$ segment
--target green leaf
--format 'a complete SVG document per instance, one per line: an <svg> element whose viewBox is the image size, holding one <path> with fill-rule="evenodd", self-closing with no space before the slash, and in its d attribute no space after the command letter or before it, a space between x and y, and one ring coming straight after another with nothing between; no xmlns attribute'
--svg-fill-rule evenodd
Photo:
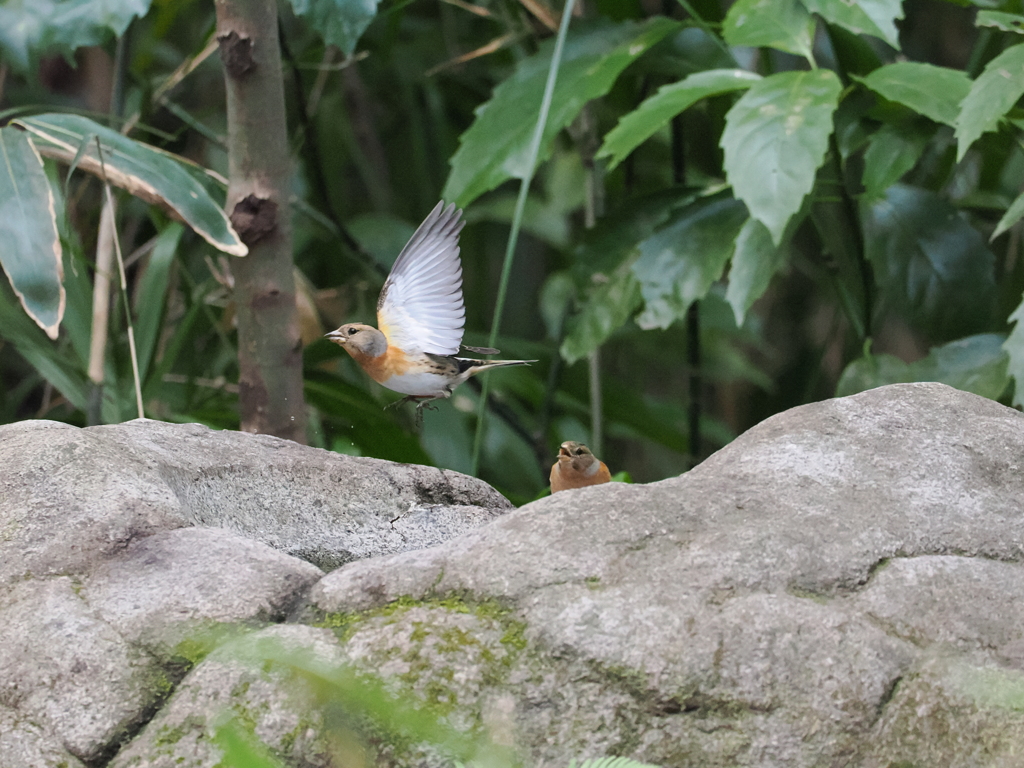
<svg viewBox="0 0 1024 768"><path fill-rule="evenodd" d="M747 219L736 238L725 298L733 309L737 327L742 327L746 313L755 301L765 292L772 278L788 261L788 248L775 246L766 227L755 219Z"/></svg>
<svg viewBox="0 0 1024 768"><path fill-rule="evenodd" d="M0 337L7 339L36 371L69 401L75 408L85 411L88 403L89 384L82 370L77 369L71 360L72 356L52 343L45 334L24 312L6 286L0 283Z"/></svg>
<svg viewBox="0 0 1024 768"><path fill-rule="evenodd" d="M1019 34L1024 34L1024 16L1018 14L987 10L980 10L977 14L975 22L976 26L981 27L993 27L1001 31L1008 32L1013 32Z"/></svg>
<svg viewBox="0 0 1024 768"><path fill-rule="evenodd" d="M1021 193L1011 204L998 223L995 230L990 238L990 241L996 238L1012 226L1024 216L1024 193Z"/></svg>
<svg viewBox="0 0 1024 768"><path fill-rule="evenodd" d="M698 199L698 191L681 187L670 187L653 193L640 195L629 199L597 221L596 225L584 233L580 244L573 252L573 272L580 287L584 289L589 286L593 275L600 273L610 275L628 261L635 260L637 245L670 220L674 213Z"/></svg>
<svg viewBox="0 0 1024 768"><path fill-rule="evenodd" d="M830 23L836 25L856 34L867 34L881 39L894 48L899 49L898 32L893 20L904 18L901 0L858 0L852 3L845 0L801 0L811 13L816 13Z"/></svg>
<svg viewBox="0 0 1024 768"><path fill-rule="evenodd" d="M0 166L0 263L25 311L52 339L56 339L63 314L66 297L62 283L61 247L55 217L54 198L39 155L24 132L8 125L0 130L0 153L4 162Z"/></svg>
<svg viewBox="0 0 1024 768"><path fill-rule="evenodd" d="M16 123L33 133L33 142L41 154L69 163L85 144L85 149L80 155L79 167L151 203L167 207L216 248L231 255L243 256L248 250L235 233L225 213L183 163L169 154L128 138L87 118L77 115L53 113L18 119ZM96 138L103 149L102 164L97 151Z"/></svg>
<svg viewBox="0 0 1024 768"><path fill-rule="evenodd" d="M1002 348L1008 354L1008 373L1014 380L1015 384L1012 402L1014 406L1024 406L1024 300L1008 318L1008 323L1014 326L1005 341Z"/></svg>
<svg viewBox="0 0 1024 768"><path fill-rule="evenodd" d="M932 191L896 184L888 189L883 200L862 206L866 254L874 269L876 280L886 301L936 338L957 338L989 328L992 321L995 295L994 256L987 248L982 237L947 200Z"/></svg>
<svg viewBox="0 0 1024 768"><path fill-rule="evenodd" d="M915 166L934 134L933 124L920 125L919 124L886 124L870 137L868 147L864 155L864 166L862 181L865 188L865 196L870 199L876 199L884 196L885 190L900 179Z"/></svg>
<svg viewBox="0 0 1024 768"><path fill-rule="evenodd" d="M724 149L726 174L736 196L745 202L752 216L766 225L776 245L780 242L787 223L800 209L804 198L814 185L815 174L825 155L841 88L839 78L828 69L809 72L792 71L772 75L752 85L727 114L721 145Z"/></svg>
<svg viewBox="0 0 1024 768"><path fill-rule="evenodd" d="M932 120L952 126L956 123L961 103L970 90L971 82L963 71L945 68L919 62L897 62L880 67L864 78L854 77L867 87L887 99L902 104Z"/></svg>
<svg viewBox="0 0 1024 768"><path fill-rule="evenodd" d="M575 289L570 273L566 270L555 272L548 276L541 288L538 301L540 313L543 320L549 338L555 340L561 338L562 330Z"/></svg>
<svg viewBox="0 0 1024 768"><path fill-rule="evenodd" d="M146 16L152 0L120 0L100 2L96 0L10 0L0 6L0 51L2 58L20 72L29 71L42 56L57 53L71 61L76 48L101 44L112 36L120 38L134 16Z"/></svg>
<svg viewBox="0 0 1024 768"><path fill-rule="evenodd" d="M637 146L652 135L677 115L698 101L706 97L748 88L755 82L761 79L760 75L738 69L721 69L696 73L678 82L664 86L653 96L647 99L634 111L624 116L606 136L596 157L609 157L609 170L615 167Z"/></svg>
<svg viewBox="0 0 1024 768"><path fill-rule="evenodd" d="M631 268L640 283L645 308L636 321L644 329L667 328L677 319L683 317L692 302L703 297L715 280L719 279L734 248L733 241L747 217L744 207L739 201L729 198L702 200L684 209L667 225L639 244L639 257Z"/></svg>
<svg viewBox="0 0 1024 768"><path fill-rule="evenodd" d="M238 718L231 718L216 728L213 735L213 741L224 754L217 768L284 768L284 764L275 758L269 750L250 729L242 725Z"/></svg>
<svg viewBox="0 0 1024 768"><path fill-rule="evenodd" d="M160 233L138 285L135 310L137 317L135 324L136 347L138 353L139 375L144 382L159 338L166 300L170 270L184 229L179 222L171 222Z"/></svg>
<svg viewBox="0 0 1024 768"><path fill-rule="evenodd" d="M378 0L290 0L293 10L297 16L304 17L311 26L321 35L325 42L340 49L346 57L351 56L361 36L377 14Z"/></svg>
<svg viewBox="0 0 1024 768"><path fill-rule="evenodd" d="M738 0L731 7L723 23L722 34L727 43L732 46L769 47L776 48L811 60L815 22L808 10L796 0Z"/></svg>
<svg viewBox="0 0 1024 768"><path fill-rule="evenodd" d="M957 161L961 160L971 144L986 132L995 130L999 121L1017 102L1024 93L1024 42L1008 48L989 62L982 73L972 84L969 92L962 102L956 123Z"/></svg>
<svg viewBox="0 0 1024 768"><path fill-rule="evenodd" d="M640 287L632 271L622 270L595 288L590 294L580 313L570 319L566 337L560 348L560 354L567 363L571 364L593 352L627 321L641 304Z"/></svg>
<svg viewBox="0 0 1024 768"><path fill-rule="evenodd" d="M958 389L992 399L1000 398L1011 380L1007 370L1009 356L1003 347L1005 335L989 333L976 335L954 341L932 349L926 357L913 363L906 363L890 354L867 355L851 362L844 371L837 385L836 396L843 397L888 384L916 382L941 382Z"/></svg>
<svg viewBox="0 0 1024 768"><path fill-rule="evenodd" d="M512 76L497 86L491 99L476 109L476 121L461 135L459 148L451 160L452 169L442 194L443 199L454 200L460 208L510 178L523 179L529 171L529 147L534 125L533 117L538 113L553 48L553 39L542 44L538 53L520 62ZM663 17L655 17L643 23L635 22L579 24L567 39L549 116L542 140L538 163L550 156L553 137L574 119L586 103L607 93L623 69L666 35L679 28L680 24Z"/></svg>

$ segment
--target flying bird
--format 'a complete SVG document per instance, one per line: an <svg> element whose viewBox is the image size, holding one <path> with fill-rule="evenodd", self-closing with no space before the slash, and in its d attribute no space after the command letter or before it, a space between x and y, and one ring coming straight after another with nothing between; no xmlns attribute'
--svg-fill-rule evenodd
<svg viewBox="0 0 1024 768"><path fill-rule="evenodd" d="M460 348L481 354L498 354L497 349L462 346L465 321L459 239L464 223L461 219L462 211L441 201L417 229L396 260L380 294L377 304L378 329L362 323L348 323L327 334L326 338L343 347L368 375L383 386L407 396L398 402L417 401L417 412L433 399L449 398L454 389L473 375L492 368L529 364L535 360L484 360L456 356Z"/></svg>
<svg viewBox="0 0 1024 768"><path fill-rule="evenodd" d="M608 467L594 455L586 445L572 441L566 441L561 444L557 460L551 469L550 478L551 493L610 482L611 477Z"/></svg>

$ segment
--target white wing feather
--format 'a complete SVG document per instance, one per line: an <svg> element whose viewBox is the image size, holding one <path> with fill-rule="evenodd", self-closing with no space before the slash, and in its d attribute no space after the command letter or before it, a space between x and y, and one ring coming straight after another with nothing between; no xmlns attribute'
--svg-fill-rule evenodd
<svg viewBox="0 0 1024 768"><path fill-rule="evenodd" d="M452 355L458 352L463 337L465 314L462 290L462 272L458 239L464 224L460 219L462 212L452 204L445 208L442 200L429 214L400 253L383 288L378 301L378 326L388 339L388 343L407 352L424 352L441 355Z"/></svg>

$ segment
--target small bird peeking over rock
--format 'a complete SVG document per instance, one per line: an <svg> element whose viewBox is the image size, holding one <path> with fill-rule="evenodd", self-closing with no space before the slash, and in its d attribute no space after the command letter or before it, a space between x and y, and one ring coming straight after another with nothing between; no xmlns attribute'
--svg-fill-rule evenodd
<svg viewBox="0 0 1024 768"><path fill-rule="evenodd" d="M571 440L561 443L557 459L550 472L551 493L610 482L611 477L608 467L594 455L586 445Z"/></svg>

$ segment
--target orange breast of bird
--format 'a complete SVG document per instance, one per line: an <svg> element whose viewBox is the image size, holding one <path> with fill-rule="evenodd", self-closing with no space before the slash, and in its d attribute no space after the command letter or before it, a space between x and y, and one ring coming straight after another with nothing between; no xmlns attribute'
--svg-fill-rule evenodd
<svg viewBox="0 0 1024 768"><path fill-rule="evenodd" d="M407 354L399 349L389 345L384 353L375 357L370 356L357 349L348 349L353 358L367 374L377 382L382 384L395 376L399 376L409 372L414 365Z"/></svg>
<svg viewBox="0 0 1024 768"><path fill-rule="evenodd" d="M611 478L610 471L602 461L598 461L599 466L597 471L588 476L582 471L575 469L569 461L565 464L556 461L551 470L549 478L552 493L564 490L579 488L609 482Z"/></svg>

